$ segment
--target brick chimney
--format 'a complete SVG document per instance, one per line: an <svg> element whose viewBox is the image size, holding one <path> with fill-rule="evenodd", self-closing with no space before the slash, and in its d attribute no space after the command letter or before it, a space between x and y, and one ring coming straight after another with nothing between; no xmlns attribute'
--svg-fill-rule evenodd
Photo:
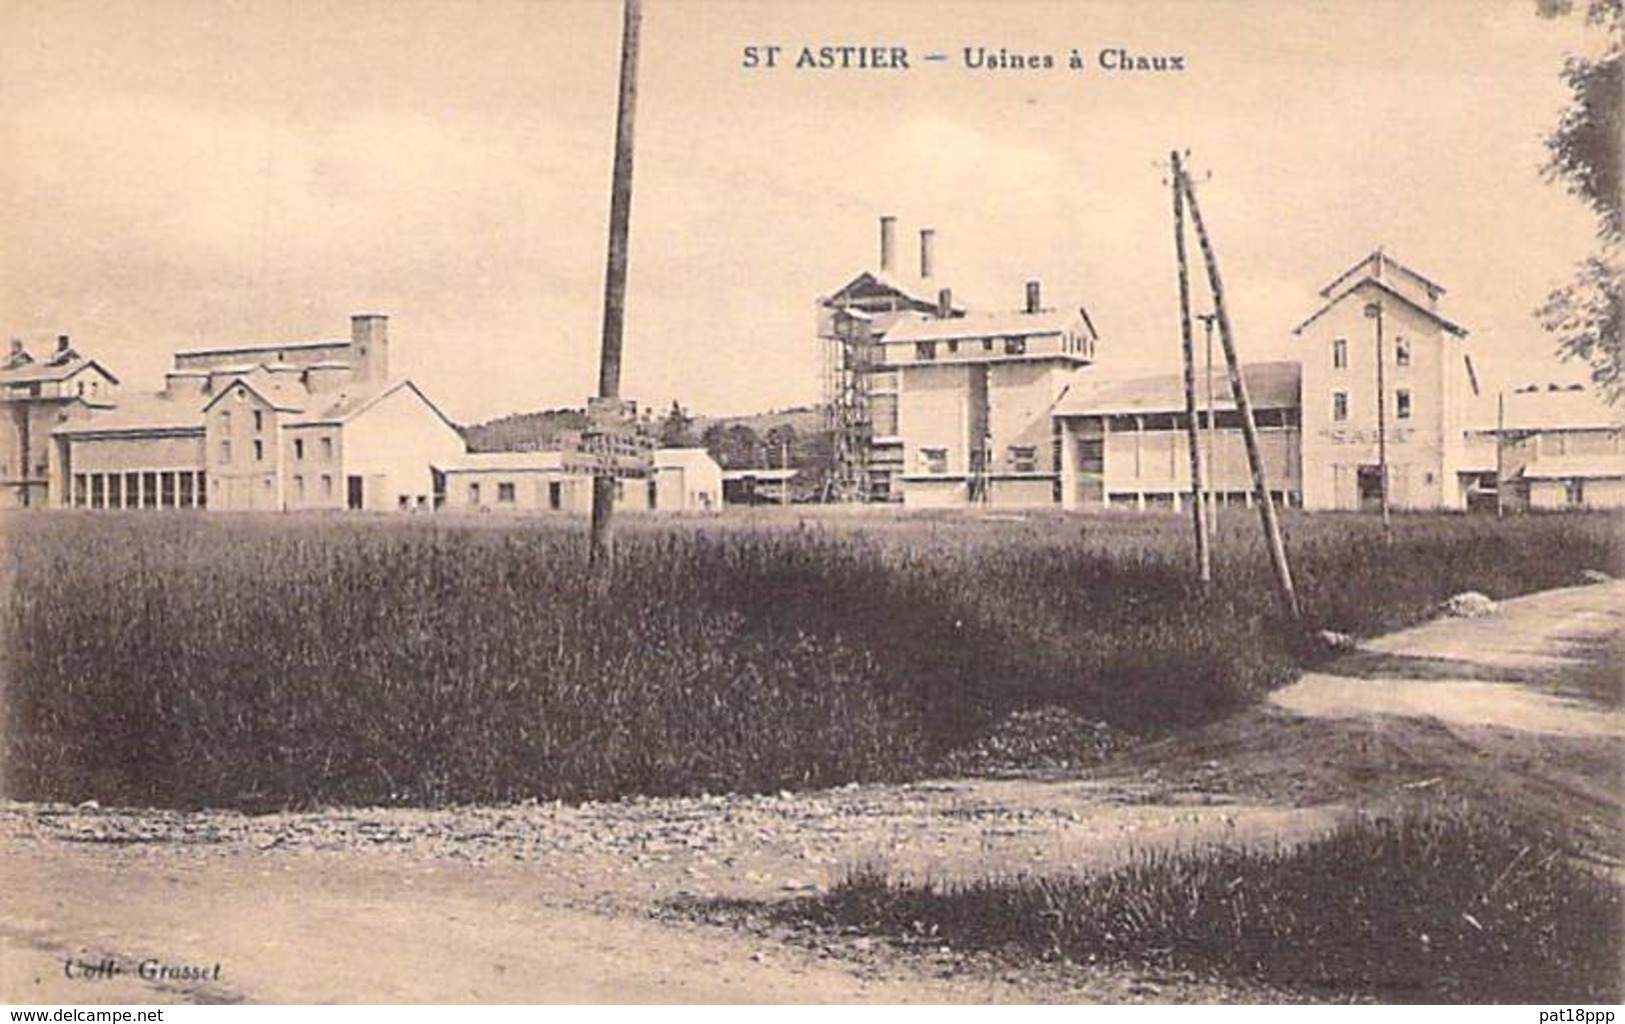
<svg viewBox="0 0 1625 1024"><path fill-rule="evenodd" d="M935 231L931 227L920 230L920 275L922 279L929 279L933 276L934 266L934 243Z"/></svg>
<svg viewBox="0 0 1625 1024"><path fill-rule="evenodd" d="M887 273L892 271L895 258L895 237L896 217L887 215L880 218L880 271Z"/></svg>
<svg viewBox="0 0 1625 1024"><path fill-rule="evenodd" d="M388 318L385 314L352 314L350 357L356 380L381 382L388 379Z"/></svg>
<svg viewBox="0 0 1625 1024"><path fill-rule="evenodd" d="M1026 282L1025 312L1030 314L1037 313L1041 310L1041 289L1039 281L1034 280Z"/></svg>
<svg viewBox="0 0 1625 1024"><path fill-rule="evenodd" d="M31 361L25 350L23 343L20 339L12 338L10 342L8 355L4 364L5 368L9 369L24 365Z"/></svg>
<svg viewBox="0 0 1625 1024"><path fill-rule="evenodd" d="M952 314L952 294L951 289L945 287L938 290L937 299L937 314L939 318L949 318Z"/></svg>

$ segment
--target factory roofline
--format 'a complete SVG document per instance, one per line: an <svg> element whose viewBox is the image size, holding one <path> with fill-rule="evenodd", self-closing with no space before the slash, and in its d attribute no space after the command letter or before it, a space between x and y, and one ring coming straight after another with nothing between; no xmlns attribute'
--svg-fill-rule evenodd
<svg viewBox="0 0 1625 1024"><path fill-rule="evenodd" d="M1366 278L1329 301L1308 318L1293 329L1293 334L1299 334L1312 323L1356 291L1360 286L1368 284L1379 289L1387 295L1423 316L1433 320L1449 332L1459 337L1467 337L1468 331L1436 312L1421 305L1397 290L1383 282L1374 278Z"/></svg>
<svg viewBox="0 0 1625 1024"><path fill-rule="evenodd" d="M351 340L347 338L279 343L256 343L211 347L176 351L173 355L177 358L287 350L299 350L350 346Z"/></svg>
<svg viewBox="0 0 1625 1024"><path fill-rule="evenodd" d="M1436 298L1446 293L1446 289L1379 249L1365 257L1340 275L1318 293L1324 298L1330 298L1340 285L1374 262L1390 266L1418 282L1432 297Z"/></svg>
<svg viewBox="0 0 1625 1024"><path fill-rule="evenodd" d="M1079 310L1044 310L1034 313L1018 312L975 313L953 318L907 317L898 320L880 339L882 344L899 344L919 341L954 340L973 338L1040 335L1065 333L1078 318L1088 325L1087 314Z"/></svg>
<svg viewBox="0 0 1625 1024"><path fill-rule="evenodd" d="M201 434L203 430L202 407L197 401L180 401L155 394L122 395L113 409L90 420L58 426L51 434L58 436L77 436L167 433Z"/></svg>
<svg viewBox="0 0 1625 1024"><path fill-rule="evenodd" d="M1075 384L1054 408L1052 417L1079 417L1144 413L1183 413L1185 409L1183 376L1177 372L1130 379L1114 380L1094 380ZM1301 364L1294 360L1245 364L1242 369L1252 407L1260 409L1293 408L1301 403ZM1216 383L1215 410L1232 411L1236 406L1226 378ZM1199 397L1198 405L1205 409L1205 401Z"/></svg>
<svg viewBox="0 0 1625 1024"><path fill-rule="evenodd" d="M29 362L14 368L0 371L0 384L39 383L65 380L87 368L96 367L116 385L120 380L95 358L78 357L67 362L53 363Z"/></svg>

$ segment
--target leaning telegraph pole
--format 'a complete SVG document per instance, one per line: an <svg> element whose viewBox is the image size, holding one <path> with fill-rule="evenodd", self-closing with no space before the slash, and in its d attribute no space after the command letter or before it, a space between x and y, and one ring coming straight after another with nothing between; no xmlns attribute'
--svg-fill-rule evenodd
<svg viewBox="0 0 1625 1024"><path fill-rule="evenodd" d="M1191 505L1199 582L1205 586L1211 583L1212 574L1208 518L1206 512L1202 453L1197 418L1190 295L1185 240L1184 215L1184 174L1178 150L1171 153L1174 226L1177 261L1183 372L1191 482Z"/></svg>
<svg viewBox="0 0 1625 1024"><path fill-rule="evenodd" d="M1188 177L1181 172L1175 177L1182 180L1193 224L1206 265L1220 337L1226 360L1230 385L1240 417L1255 493L1272 565L1282 601L1294 621L1301 623L1302 616L1286 555L1276 511L1269 491L1251 403L1238 359L1224 297L1222 281L1216 257L1202 219L1195 191Z"/></svg>
<svg viewBox="0 0 1625 1024"><path fill-rule="evenodd" d="M604 295L598 395L602 407L618 405L620 385L633 167L633 147L639 31L641 19L641 0L624 0L623 24L606 273ZM593 480L589 564L600 578L607 581L613 565L612 521L615 493L615 478L608 459L597 467Z"/></svg>

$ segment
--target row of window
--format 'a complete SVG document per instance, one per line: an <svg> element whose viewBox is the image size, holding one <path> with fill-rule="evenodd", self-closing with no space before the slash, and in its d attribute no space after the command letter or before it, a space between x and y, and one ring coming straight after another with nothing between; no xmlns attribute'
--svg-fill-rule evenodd
<svg viewBox="0 0 1625 1024"><path fill-rule="evenodd" d="M319 497L325 501L331 500L334 495L334 477L329 474L322 474L319 478ZM292 484L294 500L299 503L303 503L306 499L307 491L306 478L301 474L295 474L292 478Z"/></svg>
<svg viewBox="0 0 1625 1024"><path fill-rule="evenodd" d="M1183 413L1155 413L1135 415L1117 415L1084 418L1080 424L1080 430L1087 436L1097 436L1105 429L1112 433L1171 431L1187 429L1188 417ZM1301 418L1298 408L1268 408L1254 410L1254 423L1256 427L1266 429L1293 428L1300 426ZM1221 410L1211 415L1200 410L1197 415L1197 424L1201 429L1242 430L1242 417L1238 410Z"/></svg>
<svg viewBox="0 0 1625 1024"><path fill-rule="evenodd" d="M72 478L71 503L74 508L113 509L205 508L207 504L204 471L136 471L117 473L75 473Z"/></svg>
<svg viewBox="0 0 1625 1024"><path fill-rule="evenodd" d="M499 481L496 486L496 500L498 504L514 504L516 500L516 483L509 481ZM482 485L478 482L470 482L468 486L468 505L477 507L481 505L482 493ZM556 509L560 507L562 494L561 483L550 481L549 488L550 507Z"/></svg>
<svg viewBox="0 0 1625 1024"><path fill-rule="evenodd" d="M1412 419L1413 411L1412 392L1408 389L1395 389L1395 419L1404 420ZM1349 417L1349 396L1347 392L1339 390L1332 393L1332 417L1334 422L1346 422Z"/></svg>
<svg viewBox="0 0 1625 1024"><path fill-rule="evenodd" d="M1349 347L1347 338L1335 338L1332 344L1332 361L1334 369L1348 369ZM1410 340L1399 336L1394 341L1394 365L1402 368L1410 366L1412 352Z"/></svg>
<svg viewBox="0 0 1625 1024"><path fill-rule="evenodd" d="M1027 338L1018 336L1010 336L996 340L1005 355L1024 355L1027 350ZM922 341L915 344L915 359L921 361L931 361L936 359L938 354L938 341ZM982 353L991 353L995 351L996 339L990 337L980 339L979 346ZM961 342L956 339L944 342L947 354L959 354Z"/></svg>
<svg viewBox="0 0 1625 1024"><path fill-rule="evenodd" d="M1037 472L1036 446L1009 446L1006 451L1006 464L1010 472L1023 473ZM944 447L919 448L919 462L923 472L934 474L946 474L948 470L948 449Z"/></svg>
<svg viewBox="0 0 1625 1024"><path fill-rule="evenodd" d="M1187 492L1113 492L1108 495L1107 502L1110 507L1119 508L1153 510L1171 510L1184 508L1189 496ZM1214 492L1211 497L1215 507L1253 507L1255 496L1253 491L1230 491L1226 492ZM1301 495L1295 491L1271 490L1270 494L1275 505L1284 508L1301 508Z"/></svg>
<svg viewBox="0 0 1625 1024"><path fill-rule="evenodd" d="M218 448L218 461L222 464L230 464L233 456L233 447L231 438L225 437L220 440ZM332 462L334 451L333 439L327 435L319 438L321 461ZM251 442L252 462L263 462L265 455L265 441L261 438L254 438ZM306 444L304 438L296 438L293 442L293 457L295 462L304 462L306 454ZM256 412L254 416L258 417L260 413Z"/></svg>

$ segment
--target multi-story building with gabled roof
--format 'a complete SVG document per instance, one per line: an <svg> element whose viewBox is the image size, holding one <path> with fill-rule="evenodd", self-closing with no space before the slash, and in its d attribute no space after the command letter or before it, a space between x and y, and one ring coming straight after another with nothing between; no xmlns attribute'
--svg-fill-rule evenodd
<svg viewBox="0 0 1625 1024"><path fill-rule="evenodd" d="M59 427L111 406L119 380L95 359L83 357L73 349L69 336L59 336L53 354L37 361L19 340L12 341L4 362L0 364L0 508L46 507L49 503L52 467L51 432Z"/></svg>

